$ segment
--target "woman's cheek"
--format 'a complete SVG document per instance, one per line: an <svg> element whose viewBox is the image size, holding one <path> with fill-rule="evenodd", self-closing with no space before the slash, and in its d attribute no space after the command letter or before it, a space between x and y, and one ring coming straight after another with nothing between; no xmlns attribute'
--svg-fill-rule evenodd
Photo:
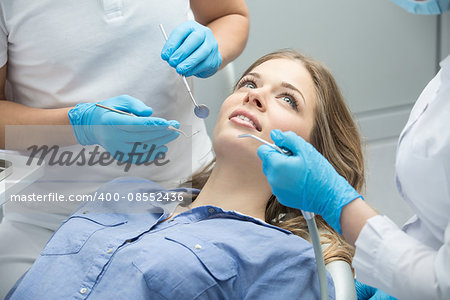
<svg viewBox="0 0 450 300"><path fill-rule="evenodd" d="M278 119L273 122L272 123L271 129L279 129L283 131L291 131L302 137L303 139L308 140L308 138L310 134L311 129L309 125L310 124L303 124L301 120L300 121L298 117L294 118L290 118Z"/></svg>

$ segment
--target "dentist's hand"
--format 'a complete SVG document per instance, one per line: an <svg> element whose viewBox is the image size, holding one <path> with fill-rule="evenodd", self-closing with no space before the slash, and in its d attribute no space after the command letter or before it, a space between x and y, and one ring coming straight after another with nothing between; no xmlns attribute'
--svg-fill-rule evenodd
<svg viewBox="0 0 450 300"><path fill-rule="evenodd" d="M366 285L355 280L355 286L358 300L395 300L397 299L387 294L382 291L370 286Z"/></svg>
<svg viewBox="0 0 450 300"><path fill-rule="evenodd" d="M187 21L177 27L170 35L161 52L162 59L168 62L178 73L187 77L193 75L197 77L204 78L211 76L218 70L222 62L222 57L218 49L218 44L212 32L209 28L194 21Z"/></svg>
<svg viewBox="0 0 450 300"><path fill-rule="evenodd" d="M337 232L341 233L340 218L342 207L360 196L356 190L340 175L336 171L333 167L315 148L293 132L282 132L279 130L272 130L271 135L272 139L277 146L290 150L294 155L288 156L281 154L267 145L263 145L258 148L258 155L263 162L263 171L267 178L273 193L281 204L298 209L315 213L321 215Z"/></svg>
<svg viewBox="0 0 450 300"><path fill-rule="evenodd" d="M72 109L68 113L75 137L81 145L89 145L98 144L102 146L114 157L119 152L123 153L123 157L118 156L116 159L127 162L130 158L133 163L142 163L154 160L157 153L164 153L169 149L164 145L178 137L179 133L166 129L170 125L179 129L179 123L173 120L169 121L161 118L149 117L152 113L152 109L139 100L130 96L122 95L98 103L112 108L131 113L136 115L136 117L118 113L96 106L95 103L81 103L77 105ZM147 158L149 151L152 151L152 155ZM135 155L128 155L133 152ZM139 153L143 154L139 158Z"/></svg>

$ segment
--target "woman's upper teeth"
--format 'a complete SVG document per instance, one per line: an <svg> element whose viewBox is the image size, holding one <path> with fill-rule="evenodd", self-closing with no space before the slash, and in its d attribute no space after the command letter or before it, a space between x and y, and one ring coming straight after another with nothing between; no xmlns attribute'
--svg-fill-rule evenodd
<svg viewBox="0 0 450 300"><path fill-rule="evenodd" d="M242 115L239 115L235 117L241 118L240 119L250 123L251 125L252 123L252 126L256 127L253 121L251 120L247 117Z"/></svg>

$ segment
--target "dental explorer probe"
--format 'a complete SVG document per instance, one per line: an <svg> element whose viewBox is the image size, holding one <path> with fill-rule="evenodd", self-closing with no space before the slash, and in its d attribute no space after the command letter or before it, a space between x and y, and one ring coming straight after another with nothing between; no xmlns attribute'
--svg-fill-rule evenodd
<svg viewBox="0 0 450 300"><path fill-rule="evenodd" d="M113 108L97 103L96 102L96 106L112 111L117 113L126 115L134 117L138 117L137 115L127 112L123 111ZM167 128L167 129L178 132L185 136L185 137L189 138L198 133L200 131L197 131L193 133L190 135L186 134L185 132L170 125Z"/></svg>
<svg viewBox="0 0 450 300"><path fill-rule="evenodd" d="M188 83L185 76L181 75L184 84L195 107L194 110L195 115L199 118L203 119L208 117L209 115L209 109L206 105L202 104L198 105L195 99ZM162 24L159 24L160 29L164 37L165 41L167 41L168 37L166 33Z"/></svg>
<svg viewBox="0 0 450 300"><path fill-rule="evenodd" d="M308 229L311 239L312 243L317 264L318 275L319 279L320 295L321 300L329 300L328 283L326 271L319 234L317 226L314 217L314 213L301 210L302 213L307 223ZM272 148L281 153L290 156L294 154L291 151L284 149L261 138L252 134L242 134L237 136L240 138L247 137L252 138Z"/></svg>
<svg viewBox="0 0 450 300"><path fill-rule="evenodd" d="M288 150L286 150L277 146L277 145L271 143L263 139L252 134L242 134L238 136L240 138L245 137L249 137L255 139L264 144L265 144L281 153L287 155L292 155L292 153Z"/></svg>

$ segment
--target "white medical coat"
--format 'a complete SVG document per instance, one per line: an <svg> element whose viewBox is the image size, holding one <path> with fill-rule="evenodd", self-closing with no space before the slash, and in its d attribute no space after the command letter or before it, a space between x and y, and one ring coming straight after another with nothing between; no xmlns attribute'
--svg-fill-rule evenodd
<svg viewBox="0 0 450 300"><path fill-rule="evenodd" d="M397 153L396 170L397 187L402 197L414 210L415 216L405 224L402 230L384 215L370 218L362 230L356 242L356 252L353 264L358 280L382 290L399 299L450 299L450 127L450 55L441 64L441 70L422 92L411 113L408 122L400 136Z"/></svg>
<svg viewBox="0 0 450 300"><path fill-rule="evenodd" d="M80 102L95 102L126 93L141 100L153 109L153 116L179 121L181 128L188 133L200 131L189 140L182 136L168 144L169 150L164 161L171 161L163 166L134 165L127 171L113 163L106 166L88 164L64 166L52 165L47 161L44 175L39 181L20 193L45 195L51 192L62 194L67 198L95 192L100 185L115 178L125 176L135 176L147 178L170 187L175 186L212 159L211 142L207 134L204 122L194 116L191 102L179 75L159 56L165 42L158 25L163 22L168 33L191 17L188 0L138 1L107 0L97 1L84 0L58 1L51 0L29 1L2 0L0 4L0 66L8 63L6 94L8 100L38 108L54 108L74 106ZM27 202L17 204L10 202L5 205L5 217L12 220L35 225L55 230L80 205L78 201L44 202ZM77 155L83 150L81 146L76 145L60 149ZM88 146L86 153L94 150L95 146Z"/></svg>

